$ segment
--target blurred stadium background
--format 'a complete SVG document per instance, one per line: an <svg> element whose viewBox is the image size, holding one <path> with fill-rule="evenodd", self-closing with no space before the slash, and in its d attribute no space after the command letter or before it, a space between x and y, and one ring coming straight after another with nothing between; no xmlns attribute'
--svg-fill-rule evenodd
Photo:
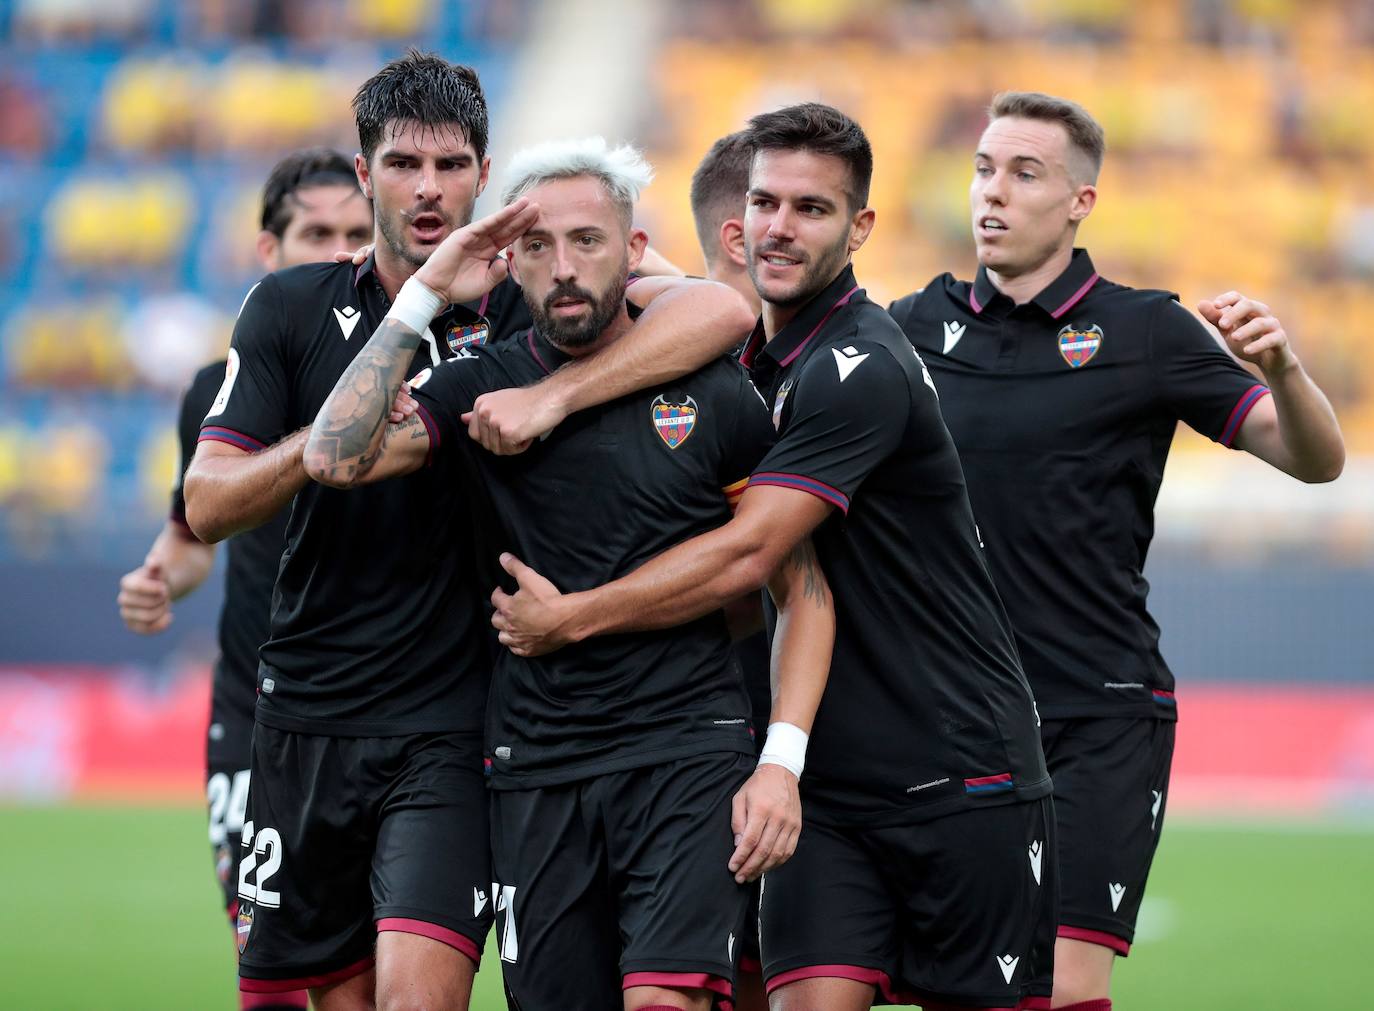
<svg viewBox="0 0 1374 1011"><path fill-rule="evenodd" d="M1374 892L1374 363L1367 344L1374 321L1374 129L1374 5L1360 0L700 0L0 0L0 682L0 1005L17 1008L231 1008L231 941L219 916L198 798L218 581L179 605L169 633L145 640L125 631L113 606L119 575L138 564L165 515L176 455L173 421L178 391L199 365L223 353L238 303L256 275L251 255L260 182L286 150L319 142L356 150L348 102L358 83L412 42L479 68L492 105L495 178L513 150L534 137L600 132L642 144L659 170L642 208L653 242L691 273L701 270L687 203L687 178L710 143L760 109L810 97L836 103L864 123L876 148L877 232L856 263L874 297L896 298L943 270L973 272L965 198L971 151L989 94L1008 86L1078 98L1105 123L1110 148L1098 208L1081 233L1103 274L1125 283L1178 290L1185 305L1234 287L1266 299L1285 323L1307 367L1337 405L1352 459L1335 485L1306 488L1181 430L1161 499L1149 577L1183 712L1168 823L1135 956L1118 969L1120 1009L1348 1007L1366 1003L1367 902ZM478 1008L500 1007L498 973L489 961Z"/></svg>

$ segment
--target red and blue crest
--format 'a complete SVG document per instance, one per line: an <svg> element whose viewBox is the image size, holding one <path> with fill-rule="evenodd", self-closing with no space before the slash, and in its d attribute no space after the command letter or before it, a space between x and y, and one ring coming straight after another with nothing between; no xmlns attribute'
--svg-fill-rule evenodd
<svg viewBox="0 0 1374 1011"><path fill-rule="evenodd" d="M1095 323L1088 328L1076 328L1071 325L1063 327L1058 335L1058 347L1061 355L1070 367L1076 369L1081 367L1094 357L1100 348L1104 337L1102 329Z"/></svg>
<svg viewBox="0 0 1374 1011"><path fill-rule="evenodd" d="M446 335L448 345L454 353L460 352L464 347L479 346L486 344L489 336L489 324L483 319L472 323L455 323L448 328Z"/></svg>
<svg viewBox="0 0 1374 1011"><path fill-rule="evenodd" d="M651 411L652 422L656 433L670 449L675 450L691 435L697 421L698 408L694 399L687 395L682 402L671 402L663 395L659 395L653 403Z"/></svg>
<svg viewBox="0 0 1374 1011"><path fill-rule="evenodd" d="M240 954L244 952L247 944L253 921L253 908L249 906L240 906L237 918L236 929L237 946Z"/></svg>

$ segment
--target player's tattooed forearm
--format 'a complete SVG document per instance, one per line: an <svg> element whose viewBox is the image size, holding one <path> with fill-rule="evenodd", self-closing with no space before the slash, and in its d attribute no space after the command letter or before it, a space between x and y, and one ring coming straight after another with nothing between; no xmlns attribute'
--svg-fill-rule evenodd
<svg viewBox="0 0 1374 1011"><path fill-rule="evenodd" d="M382 453L388 436L387 421L391 406L420 340L419 334L388 317L348 367L321 409L305 451L307 466L323 471L331 479L352 479L367 473ZM414 425L425 431L419 419L412 416L400 427L409 429L408 435L415 439Z"/></svg>
<svg viewBox="0 0 1374 1011"><path fill-rule="evenodd" d="M826 605L828 601L827 584L812 542L808 538L803 540L790 551L787 560L787 565L803 576L803 591L806 598L822 606Z"/></svg>

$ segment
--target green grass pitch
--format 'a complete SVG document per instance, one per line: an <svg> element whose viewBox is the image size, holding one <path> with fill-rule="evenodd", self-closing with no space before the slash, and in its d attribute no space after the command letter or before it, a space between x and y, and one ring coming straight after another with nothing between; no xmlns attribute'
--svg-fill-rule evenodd
<svg viewBox="0 0 1374 1011"><path fill-rule="evenodd" d="M195 809L47 808L0 808L0 1007L33 1011L156 1011L232 1011L235 1003L230 929L216 911L217 899L201 812ZM1370 902L1374 897L1374 833L1349 828L1204 826L1177 821L1167 826L1133 956L1118 964L1115 995L1117 1011L1214 1011L1372 1006L1367 972ZM489 950L473 1011L502 1009L497 962Z"/></svg>

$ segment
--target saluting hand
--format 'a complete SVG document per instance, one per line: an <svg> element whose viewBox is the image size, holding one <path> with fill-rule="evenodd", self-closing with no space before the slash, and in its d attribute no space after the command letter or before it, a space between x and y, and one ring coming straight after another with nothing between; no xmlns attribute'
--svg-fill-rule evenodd
<svg viewBox="0 0 1374 1011"><path fill-rule="evenodd" d="M508 594L498 587L490 596L495 609L491 622L498 631L498 640L516 655L524 657L538 656L555 650L572 640L561 632L559 606L563 596L551 582L508 552L499 556L502 567L517 580L518 588L516 594Z"/></svg>
<svg viewBox="0 0 1374 1011"><path fill-rule="evenodd" d="M508 273L508 264L499 254L528 230L538 217L539 206L522 197L497 211L453 232L443 240L413 276L452 303L460 303L479 298L502 281Z"/></svg>
<svg viewBox="0 0 1374 1011"><path fill-rule="evenodd" d="M759 766L733 798L731 823L736 848L727 865L738 883L755 880L762 874L784 863L795 852L802 825L802 818L797 777L782 766L770 763Z"/></svg>
<svg viewBox="0 0 1374 1011"><path fill-rule="evenodd" d="M1228 348L1242 360L1256 364L1266 373L1281 371L1296 363L1296 357L1289 344L1287 335L1279 321L1272 315L1268 306L1233 290L1208 300L1198 302L1198 309L1206 320L1218 329Z"/></svg>

